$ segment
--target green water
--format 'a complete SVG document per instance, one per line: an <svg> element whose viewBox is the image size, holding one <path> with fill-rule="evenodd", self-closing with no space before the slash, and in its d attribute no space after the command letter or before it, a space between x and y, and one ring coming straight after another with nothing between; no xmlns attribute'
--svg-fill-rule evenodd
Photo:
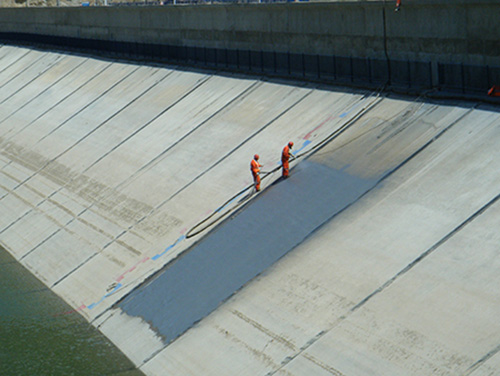
<svg viewBox="0 0 500 376"><path fill-rule="evenodd" d="M62 314L72 310L69 306L47 288L4 250L0 248L0 376L57 376L80 375L84 376L103 375L144 376L117 348L79 314Z"/></svg>

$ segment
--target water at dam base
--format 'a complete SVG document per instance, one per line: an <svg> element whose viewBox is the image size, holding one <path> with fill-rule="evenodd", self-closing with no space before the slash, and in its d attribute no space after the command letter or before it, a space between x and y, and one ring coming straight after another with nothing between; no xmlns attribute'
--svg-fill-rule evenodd
<svg viewBox="0 0 500 376"><path fill-rule="evenodd" d="M48 375L53 376L80 375L84 376L118 374L128 376L139 376L143 375L114 345L77 313L71 313L71 308L45 286L3 249L0 247L0 375L11 376L17 375L36 376Z"/></svg>

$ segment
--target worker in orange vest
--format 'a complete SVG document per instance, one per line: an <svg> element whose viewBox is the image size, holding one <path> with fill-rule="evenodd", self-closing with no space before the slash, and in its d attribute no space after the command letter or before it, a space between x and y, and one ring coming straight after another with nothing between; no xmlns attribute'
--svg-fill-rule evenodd
<svg viewBox="0 0 500 376"><path fill-rule="evenodd" d="M500 96L500 86L496 85L493 85L488 91L488 95L496 97L496 96Z"/></svg>
<svg viewBox="0 0 500 376"><path fill-rule="evenodd" d="M398 12L400 10L401 4L401 0L396 0L396 5L395 12Z"/></svg>
<svg viewBox="0 0 500 376"><path fill-rule="evenodd" d="M250 167L253 177L254 181L254 185L257 192L260 191L260 167L262 167L262 165L258 162L259 158L259 154L255 154L253 159L251 162Z"/></svg>
<svg viewBox="0 0 500 376"><path fill-rule="evenodd" d="M293 158L293 155L291 152L291 148L292 149L294 144L291 140L284 148L282 152L281 160L282 162L282 177L286 179L289 175L289 161L291 155Z"/></svg>

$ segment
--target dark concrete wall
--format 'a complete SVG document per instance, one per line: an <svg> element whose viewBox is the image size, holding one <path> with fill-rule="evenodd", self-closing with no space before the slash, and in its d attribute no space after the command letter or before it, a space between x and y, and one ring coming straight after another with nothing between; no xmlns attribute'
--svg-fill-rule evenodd
<svg viewBox="0 0 500 376"><path fill-rule="evenodd" d="M376 87L387 85L420 92L437 88L465 95L484 96L490 86L500 83L500 31L497 27L500 4L499 0L436 0L404 1L400 11L395 12L395 1L339 1L334 2L250 4L212 4L191 6L179 5L137 7L5 8L0 8L0 42L25 42L123 57L127 59L141 59L180 64L188 63L218 69L235 69L239 71L318 80L340 84L370 85Z"/></svg>
<svg viewBox="0 0 500 376"><path fill-rule="evenodd" d="M394 1L349 1L314 3L241 4L222 4L191 6L133 7L29 8L0 8L0 32L18 32L117 41L203 47L345 56L384 58L386 45L391 58L423 61L458 62L469 64L500 65L500 31L497 26L500 4L497 0L424 0L407 2L403 1L402 11L394 12ZM385 13L385 34L384 29L384 9Z"/></svg>

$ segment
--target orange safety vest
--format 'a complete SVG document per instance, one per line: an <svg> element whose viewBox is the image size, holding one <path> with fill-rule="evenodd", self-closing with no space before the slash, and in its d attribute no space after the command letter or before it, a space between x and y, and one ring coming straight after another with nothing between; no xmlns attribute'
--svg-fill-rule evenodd
<svg viewBox="0 0 500 376"><path fill-rule="evenodd" d="M282 155L282 163L284 163L288 162L290 157L289 147L290 146L286 145L283 150Z"/></svg>
<svg viewBox="0 0 500 376"><path fill-rule="evenodd" d="M254 176L256 176L260 171L260 169L261 165L254 159L252 159L250 166L251 171Z"/></svg>

